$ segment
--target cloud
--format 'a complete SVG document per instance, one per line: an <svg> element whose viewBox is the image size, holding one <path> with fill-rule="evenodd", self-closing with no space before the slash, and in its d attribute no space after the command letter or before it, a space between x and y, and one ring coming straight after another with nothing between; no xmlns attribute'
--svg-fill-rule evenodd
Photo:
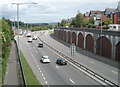
<svg viewBox="0 0 120 87"><path fill-rule="evenodd" d="M16 17L16 7L17 9L16 5L12 5L11 3L15 2L19 3L17 2L23 2L21 3L28 2L37 2L37 4L27 4L23 5L25 4L19 6L19 12L20 20L24 22L54 22L59 21L63 18L67 18L74 17L76 14L78 10L83 13L84 13L91 10L104 10L106 8L116 8L117 6L117 4L119 0L113 0L115 1L111 0L0 0L0 9L1 7L0 12L3 14L0 14L0 17L4 16L4 17L8 18L12 19L10 18Z"/></svg>

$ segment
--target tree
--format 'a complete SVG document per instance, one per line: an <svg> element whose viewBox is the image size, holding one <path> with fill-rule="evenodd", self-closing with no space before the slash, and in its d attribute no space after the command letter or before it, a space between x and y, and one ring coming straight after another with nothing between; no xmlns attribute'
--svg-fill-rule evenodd
<svg viewBox="0 0 120 87"><path fill-rule="evenodd" d="M90 16L89 23L94 24L94 16Z"/></svg>
<svg viewBox="0 0 120 87"><path fill-rule="evenodd" d="M103 22L103 25L109 26L108 25L113 23L112 20L113 19L107 18L106 17L106 21Z"/></svg>
<svg viewBox="0 0 120 87"><path fill-rule="evenodd" d="M75 26L77 27L81 27L83 25L83 21L84 17L83 17L82 13L79 13L79 11L75 18Z"/></svg>
<svg viewBox="0 0 120 87"><path fill-rule="evenodd" d="M85 26L89 24L89 20L85 19L83 21L83 26Z"/></svg>
<svg viewBox="0 0 120 87"><path fill-rule="evenodd" d="M66 26L67 21L63 19L60 24L62 26Z"/></svg>

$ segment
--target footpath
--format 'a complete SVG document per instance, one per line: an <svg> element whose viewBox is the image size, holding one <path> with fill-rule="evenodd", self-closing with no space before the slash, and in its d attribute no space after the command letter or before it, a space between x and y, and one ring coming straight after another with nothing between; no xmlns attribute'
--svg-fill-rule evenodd
<svg viewBox="0 0 120 87"><path fill-rule="evenodd" d="M6 73L4 81L4 85L19 85L18 76L18 66L17 53L16 45L15 44L13 40L10 54L8 61Z"/></svg>

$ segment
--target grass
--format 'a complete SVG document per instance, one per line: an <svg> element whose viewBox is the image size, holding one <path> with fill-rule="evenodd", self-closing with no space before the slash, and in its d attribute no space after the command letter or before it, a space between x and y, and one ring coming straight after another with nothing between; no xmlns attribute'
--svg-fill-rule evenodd
<svg viewBox="0 0 120 87"><path fill-rule="evenodd" d="M27 85L41 85L41 84L36 77L28 64L23 55L21 51L20 54L20 55L23 69L26 80Z"/></svg>

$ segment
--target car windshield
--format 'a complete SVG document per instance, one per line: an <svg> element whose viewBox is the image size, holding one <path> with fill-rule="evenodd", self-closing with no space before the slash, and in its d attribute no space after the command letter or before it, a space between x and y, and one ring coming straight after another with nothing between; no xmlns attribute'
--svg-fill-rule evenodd
<svg viewBox="0 0 120 87"><path fill-rule="evenodd" d="M43 56L43 58L48 59L48 56Z"/></svg>

